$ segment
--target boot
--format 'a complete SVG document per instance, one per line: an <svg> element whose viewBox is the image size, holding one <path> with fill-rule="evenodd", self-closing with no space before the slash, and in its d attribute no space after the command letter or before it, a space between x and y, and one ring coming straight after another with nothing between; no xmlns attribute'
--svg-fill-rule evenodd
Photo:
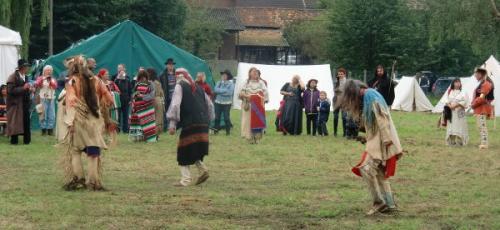
<svg viewBox="0 0 500 230"><path fill-rule="evenodd" d="M53 129L48 129L47 132L49 136L53 136Z"/></svg>
<svg viewBox="0 0 500 230"><path fill-rule="evenodd" d="M230 134L230 130L231 128L230 127L226 127L226 136L229 136Z"/></svg>
<svg viewBox="0 0 500 230"><path fill-rule="evenodd" d="M47 130L46 129L42 129L42 136L45 136L47 134Z"/></svg>

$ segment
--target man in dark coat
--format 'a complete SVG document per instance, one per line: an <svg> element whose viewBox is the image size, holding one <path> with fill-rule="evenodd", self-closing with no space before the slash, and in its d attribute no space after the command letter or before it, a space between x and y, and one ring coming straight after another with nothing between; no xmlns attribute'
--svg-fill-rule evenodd
<svg viewBox="0 0 500 230"><path fill-rule="evenodd" d="M28 144L31 142L30 119L30 90L31 88L28 82L27 74L31 65L25 60L21 58L18 62L18 67L14 73L10 75L7 81L7 122L8 120L6 134L11 137L11 144L16 145L18 144L18 135L24 135L24 144Z"/></svg>
<svg viewBox="0 0 500 230"><path fill-rule="evenodd" d="M395 95L394 92L395 85L393 81L387 75L386 71L385 71L383 66L379 65L376 70L375 77L368 82L368 86L376 90L382 95L386 102L389 107L391 106L394 100Z"/></svg>
<svg viewBox="0 0 500 230"><path fill-rule="evenodd" d="M165 95L165 111L169 111L168 110L170 106L176 83L175 68L175 64L176 64L172 58L168 58L166 62L165 61L166 69L160 74L159 78ZM166 117L164 117L164 124L168 124L168 121ZM167 129L167 125L164 126L164 131L168 130Z"/></svg>
<svg viewBox="0 0 500 230"><path fill-rule="evenodd" d="M120 91L120 101L121 107L119 112L119 116L120 128L123 133L128 133L129 129L128 118L129 120L129 106L131 98L132 91L134 86L132 84L129 79L129 77L126 72L125 64L119 64L117 67L117 74L112 77L112 81L117 85Z"/></svg>

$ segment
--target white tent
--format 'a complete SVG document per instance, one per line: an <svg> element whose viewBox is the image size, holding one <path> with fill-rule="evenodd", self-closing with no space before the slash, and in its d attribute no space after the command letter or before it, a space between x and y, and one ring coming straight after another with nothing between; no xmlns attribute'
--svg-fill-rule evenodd
<svg viewBox="0 0 500 230"><path fill-rule="evenodd" d="M495 91L494 95L495 97L494 106L495 104L495 115L500 117L500 64L494 56L490 56L490 58L481 66L487 69L488 74L494 83ZM461 78L462 85L462 89L465 91L469 98L469 105L474 96L474 92L477 87L479 83L474 76L470 76L472 77ZM438 103L431 112L438 113L442 113L443 109L446 102L446 95L445 93Z"/></svg>
<svg viewBox="0 0 500 230"><path fill-rule="evenodd" d="M395 98L391 108L394 110L398 110L410 112L415 111L423 112L426 111L430 111L434 108L423 91L420 87L415 77L402 77L398 84L395 88Z"/></svg>
<svg viewBox="0 0 500 230"><path fill-rule="evenodd" d="M19 49L22 44L21 35L17 32L9 29L0 25L0 84L5 84L9 75L12 74L17 66L17 62L20 57L19 53Z"/></svg>
<svg viewBox="0 0 500 230"><path fill-rule="evenodd" d="M290 82L294 75L299 75L305 84L311 79L318 79L318 89L327 92L328 98L333 98L333 82L330 67L328 64L322 65L301 65L297 66L285 65L266 65L246 63L239 63L237 77L236 76L235 92L233 102L233 107L236 109L241 109L241 101L237 96L248 79L248 72L251 67L255 67L261 71L261 77L266 80L269 94L269 101L266 105L266 110L277 110L283 97L280 93L281 88L285 83Z"/></svg>

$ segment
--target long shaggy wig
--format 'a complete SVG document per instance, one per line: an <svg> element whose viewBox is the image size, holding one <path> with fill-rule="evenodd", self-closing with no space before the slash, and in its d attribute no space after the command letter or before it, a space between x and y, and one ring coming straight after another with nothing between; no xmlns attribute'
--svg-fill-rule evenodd
<svg viewBox="0 0 500 230"><path fill-rule="evenodd" d="M361 116L362 105L363 101L362 100L362 96L360 90L364 88L364 89L368 88L364 83L358 80L347 80L342 91L343 92L337 100L334 105L335 109L340 108L344 111L348 112L354 120L358 120Z"/></svg>
<svg viewBox="0 0 500 230"><path fill-rule="evenodd" d="M82 96L92 115L99 119L99 108L96 91L95 85L96 85L95 79L93 77L93 73L87 68L87 64L85 58L80 55L72 58L73 60L70 65L68 72L69 76L79 77L81 83L80 87L80 91Z"/></svg>

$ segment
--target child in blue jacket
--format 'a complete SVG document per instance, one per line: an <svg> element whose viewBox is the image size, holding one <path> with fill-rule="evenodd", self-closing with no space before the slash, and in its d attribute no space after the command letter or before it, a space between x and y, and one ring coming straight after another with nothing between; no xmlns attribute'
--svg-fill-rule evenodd
<svg viewBox="0 0 500 230"><path fill-rule="evenodd" d="M326 124L328 120L330 112L330 106L331 104L329 100L325 91L321 91L320 94L318 105L318 111L319 111L317 123L318 129L318 134L321 136L328 136L328 132Z"/></svg>

